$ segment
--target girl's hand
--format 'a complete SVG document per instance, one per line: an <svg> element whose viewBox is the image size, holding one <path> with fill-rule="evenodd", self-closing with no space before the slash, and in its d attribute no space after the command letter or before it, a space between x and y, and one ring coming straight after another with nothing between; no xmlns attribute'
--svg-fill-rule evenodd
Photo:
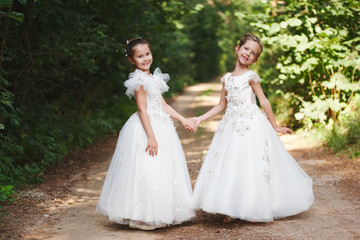
<svg viewBox="0 0 360 240"><path fill-rule="evenodd" d="M293 131L290 129L286 127L285 127L278 126L274 128L276 132L284 133L288 133L293 134Z"/></svg>
<svg viewBox="0 0 360 240"><path fill-rule="evenodd" d="M185 119L182 123L184 127L188 130L194 131L194 129L195 125L191 119Z"/></svg>
<svg viewBox="0 0 360 240"><path fill-rule="evenodd" d="M191 127L190 131L191 129L195 134L197 131L198 127L201 122L198 117L195 117L187 119L191 121Z"/></svg>
<svg viewBox="0 0 360 240"><path fill-rule="evenodd" d="M156 155L157 155L158 151L158 145L155 137L151 137L148 139L148 143L146 148L145 151L146 153L149 149L149 155L153 156Z"/></svg>

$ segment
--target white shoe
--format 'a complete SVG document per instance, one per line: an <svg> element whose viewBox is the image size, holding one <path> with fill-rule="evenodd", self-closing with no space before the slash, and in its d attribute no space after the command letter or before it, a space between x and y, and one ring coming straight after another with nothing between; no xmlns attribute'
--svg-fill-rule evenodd
<svg viewBox="0 0 360 240"><path fill-rule="evenodd" d="M129 228L142 230L147 231L155 230L158 226L154 225L150 225L141 221L137 221L131 220L130 219Z"/></svg>

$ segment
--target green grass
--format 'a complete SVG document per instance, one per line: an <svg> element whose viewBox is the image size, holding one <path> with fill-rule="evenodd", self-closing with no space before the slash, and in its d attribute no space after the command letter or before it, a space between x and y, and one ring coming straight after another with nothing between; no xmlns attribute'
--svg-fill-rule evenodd
<svg viewBox="0 0 360 240"><path fill-rule="evenodd" d="M209 89L204 91L201 93L201 96L208 96L212 94L214 90L213 89Z"/></svg>
<svg viewBox="0 0 360 240"><path fill-rule="evenodd" d="M307 131L301 130L298 132L305 132L309 134L312 138L322 142L325 145L330 147L334 152L346 154L350 159L355 159L360 157L360 118L355 119L351 118L344 121L338 122L339 123L328 124L328 126L320 125L317 126L311 130Z"/></svg>

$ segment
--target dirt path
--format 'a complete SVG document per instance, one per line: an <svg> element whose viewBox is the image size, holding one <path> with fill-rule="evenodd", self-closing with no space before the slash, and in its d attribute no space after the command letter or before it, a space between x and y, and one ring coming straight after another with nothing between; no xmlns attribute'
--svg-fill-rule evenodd
<svg viewBox="0 0 360 240"><path fill-rule="evenodd" d="M203 239L239 239L243 240L250 239L342 239L360 239L360 161L349 160L343 157L334 155L327 149L309 142L300 135L284 135L280 137L288 149L306 172L313 178L314 186L315 202L308 212L269 223L251 223L239 220L226 224L222 224L222 216L198 212L198 218L182 225L148 232L130 230L125 226L109 222L107 218L94 212L97 201L116 142L118 136L109 136L88 149L80 151L69 157L67 165L59 166L48 173L46 181L42 184L31 189L22 191L16 203L6 208L12 215L1 218L0 239L41 239L74 240L137 239L141 240L166 239L190 239L194 240ZM202 161L211 141L217 123L221 117L220 116L203 124L196 135L185 130L177 124L177 130L182 141L187 158L190 175L193 185L200 169ZM202 113L218 102L220 83L208 83L190 87L172 103L173 107L186 116L191 116Z"/></svg>

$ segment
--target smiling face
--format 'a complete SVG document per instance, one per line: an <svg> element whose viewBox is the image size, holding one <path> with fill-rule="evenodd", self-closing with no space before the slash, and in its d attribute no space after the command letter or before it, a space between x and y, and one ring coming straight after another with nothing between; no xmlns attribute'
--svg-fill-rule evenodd
<svg viewBox="0 0 360 240"><path fill-rule="evenodd" d="M150 72L150 70L149 70L153 60L151 51L148 45L149 44L137 44L137 45L133 47L132 52L133 50L133 54L132 57L128 57L129 60L131 64L132 64L138 69L145 72Z"/></svg>
<svg viewBox="0 0 360 240"><path fill-rule="evenodd" d="M260 52L260 47L258 43L252 40L247 40L244 44L240 46L239 45L235 48L238 58L237 56L237 60L241 65L248 66L256 62L258 58L258 56Z"/></svg>

